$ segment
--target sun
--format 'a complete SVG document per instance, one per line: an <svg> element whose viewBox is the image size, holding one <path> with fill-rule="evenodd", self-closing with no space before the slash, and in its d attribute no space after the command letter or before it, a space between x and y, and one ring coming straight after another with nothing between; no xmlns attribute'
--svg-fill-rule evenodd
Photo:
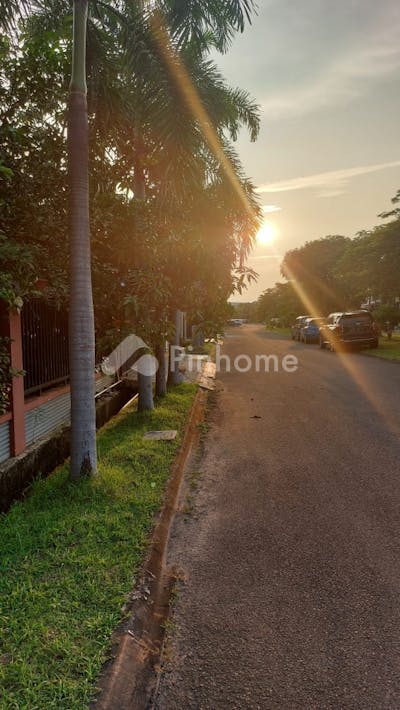
<svg viewBox="0 0 400 710"><path fill-rule="evenodd" d="M265 221L257 233L256 239L257 243L262 246L269 246L274 242L277 235L277 228L273 223Z"/></svg>

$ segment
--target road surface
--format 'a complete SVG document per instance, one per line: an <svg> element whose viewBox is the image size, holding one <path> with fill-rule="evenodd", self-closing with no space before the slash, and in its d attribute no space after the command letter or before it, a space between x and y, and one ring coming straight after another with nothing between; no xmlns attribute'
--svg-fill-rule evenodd
<svg viewBox="0 0 400 710"><path fill-rule="evenodd" d="M266 354L295 354L299 360L298 372L219 373L219 391L209 417L209 427L201 459L193 465L200 474L192 515L178 515L169 546L169 563L177 566L185 580L178 595L165 655L166 663L156 702L157 710L244 709L400 709L400 365L357 354L339 355L302 345L250 325L228 331L223 351L228 356Z"/></svg>

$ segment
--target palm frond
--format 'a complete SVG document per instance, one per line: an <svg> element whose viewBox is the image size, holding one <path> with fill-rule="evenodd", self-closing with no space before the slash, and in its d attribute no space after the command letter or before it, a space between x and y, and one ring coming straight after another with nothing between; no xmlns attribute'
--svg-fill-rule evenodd
<svg viewBox="0 0 400 710"><path fill-rule="evenodd" d="M220 51L226 51L230 44L234 33L238 31L242 32L247 22L251 22L251 17L257 6L255 0L161 0L161 6L164 12L173 37L181 48L191 42L200 51L210 48L210 44L214 45Z"/></svg>
<svg viewBox="0 0 400 710"><path fill-rule="evenodd" d="M9 34L14 34L20 22L20 21L27 17L32 7L32 2L29 0L0 0L0 29Z"/></svg>

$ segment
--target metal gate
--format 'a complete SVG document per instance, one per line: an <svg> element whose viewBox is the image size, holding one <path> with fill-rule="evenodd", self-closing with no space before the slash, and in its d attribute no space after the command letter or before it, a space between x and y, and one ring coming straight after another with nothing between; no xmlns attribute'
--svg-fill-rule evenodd
<svg viewBox="0 0 400 710"><path fill-rule="evenodd" d="M26 395L40 392L50 387L64 383L68 383L69 379L68 324L68 314L66 310L61 310L41 299L26 301L22 309L22 340L24 371L24 387Z"/></svg>

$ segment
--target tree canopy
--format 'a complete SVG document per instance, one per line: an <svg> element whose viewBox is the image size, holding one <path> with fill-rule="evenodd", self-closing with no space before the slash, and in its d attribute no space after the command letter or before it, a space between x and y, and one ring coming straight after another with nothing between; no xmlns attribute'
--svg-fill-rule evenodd
<svg viewBox="0 0 400 710"><path fill-rule="evenodd" d="M254 188L245 175L233 145L242 126L248 130L251 141L256 139L259 127L259 109L245 90L229 86L208 53L212 49L226 51L235 32L242 31L256 7L252 1L183 3L170 0L149 3L91 1L87 35L87 73L89 134L90 218L97 353L98 358L132 328L154 343L159 335L172 333L174 308L187 308L196 322L206 324L211 332L219 329L227 298L256 276L244 263L258 226L260 212ZM0 23L6 30L0 41L0 252L4 256L0 296L10 303L32 296L44 297L68 307L67 153L65 104L70 74L72 6L68 0L29 0L11 3L0 0ZM147 196L142 202L133 199L138 172L143 173ZM38 291L37 280L48 282L45 291Z"/></svg>
<svg viewBox="0 0 400 710"><path fill-rule="evenodd" d="M161 273L165 258L169 261L169 275L156 279L168 302L171 273L171 243L184 262L185 269L175 266L175 281L182 274L181 292L187 288L189 271L193 282L202 283L203 304L206 292L211 299L213 281L218 280L218 289L225 297L247 277L237 272L257 227L258 207L252 185L246 179L232 145L241 126L247 126L252 141L257 137L259 123L258 108L245 91L229 87L216 66L206 53L210 45L226 50L233 32L241 29L250 18L253 2L236 2L216 16L214 3L200 3L189 11L186 3L160 2L171 45L169 49L182 64L216 134L226 150L237 179L249 201L250 209L247 213L232 189L219 159L210 148L198 120L182 94L177 77L173 75L152 31L149 12L139 12L141 4L124 2L123 13L114 2L105 10L102 3L93 3L88 31L88 100L90 131L90 183L93 272L98 332L108 330L113 320L104 303L104 283L113 295L114 313L122 310L127 299L134 300L138 294L130 291L134 282L144 296L143 289L138 286L140 273ZM68 84L71 25L70 3L58 0L47 3L32 2L15 41L1 38L0 110L1 128L1 193L0 230L8 243L29 248L30 278L23 283L8 259L8 271L17 296L35 292L35 278L47 278L52 296L68 301L66 207L65 98ZM131 197L137 160L143 165L148 195L148 210L134 205ZM135 213L142 210L142 234L136 234ZM213 273L201 267L212 253ZM3 7L3 22L9 23L14 16ZM138 119L142 131L137 135Z"/></svg>

